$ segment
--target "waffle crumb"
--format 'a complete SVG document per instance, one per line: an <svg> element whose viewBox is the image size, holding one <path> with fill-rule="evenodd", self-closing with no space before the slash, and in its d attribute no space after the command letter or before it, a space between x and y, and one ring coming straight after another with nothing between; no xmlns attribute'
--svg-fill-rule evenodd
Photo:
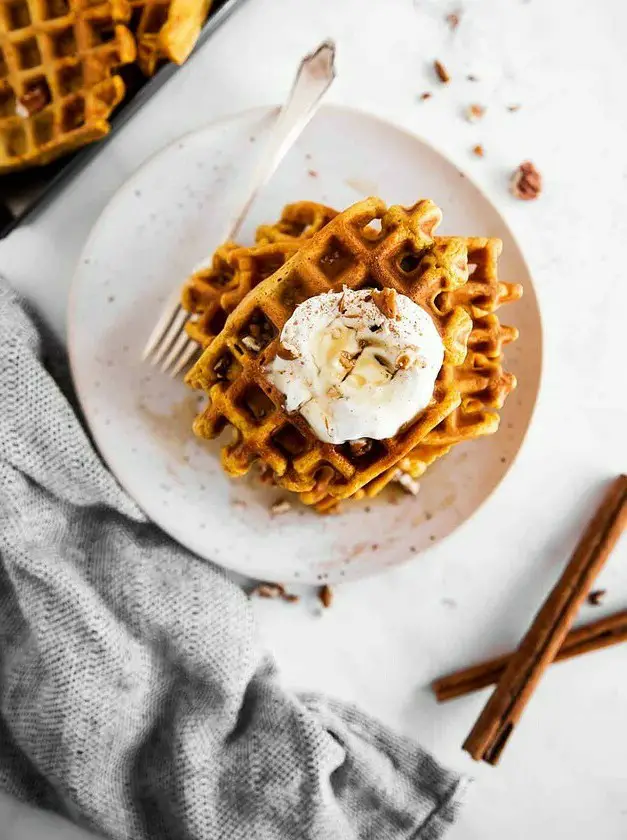
<svg viewBox="0 0 627 840"><path fill-rule="evenodd" d="M485 114L486 110L485 106L480 105L475 103L468 106L465 113L466 119L470 122L476 122L483 118Z"/></svg>
<svg viewBox="0 0 627 840"><path fill-rule="evenodd" d="M355 357L351 356L351 354L346 351L342 351L339 357L339 361L342 366L345 370L350 371L355 367L356 361Z"/></svg>
<svg viewBox="0 0 627 840"><path fill-rule="evenodd" d="M325 584L326 585L321 586L318 592L318 598L321 603L325 609L329 608L333 601L333 591L329 585Z"/></svg>
<svg viewBox="0 0 627 840"><path fill-rule="evenodd" d="M372 294L373 302L385 318L392 319L398 318L396 291L390 288L385 288L381 290L373 290Z"/></svg>
<svg viewBox="0 0 627 840"><path fill-rule="evenodd" d="M531 161L524 161L515 171L512 176L510 186L510 191L516 198L527 201L537 199L541 193L542 189L542 176Z"/></svg>
<svg viewBox="0 0 627 840"><path fill-rule="evenodd" d="M271 515L274 516L282 515L289 512L292 508L292 504L286 499L282 499L275 502L271 507Z"/></svg>
<svg viewBox="0 0 627 840"><path fill-rule="evenodd" d="M394 479L401 486L404 491L414 496L418 495L420 488L420 482L412 477L407 473L399 469L395 472Z"/></svg>
<svg viewBox="0 0 627 840"><path fill-rule="evenodd" d="M445 66L439 60L435 60L433 65L436 74L438 78L442 83L447 84L450 82L451 78Z"/></svg>
<svg viewBox="0 0 627 840"><path fill-rule="evenodd" d="M485 156L485 152L484 147L480 144L477 145L473 147L473 152L476 156L480 157L484 157Z"/></svg>

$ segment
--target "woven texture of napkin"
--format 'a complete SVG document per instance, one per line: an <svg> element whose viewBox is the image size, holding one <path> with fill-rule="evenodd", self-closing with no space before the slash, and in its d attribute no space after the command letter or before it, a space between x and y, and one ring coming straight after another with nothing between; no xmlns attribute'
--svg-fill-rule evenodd
<svg viewBox="0 0 627 840"><path fill-rule="evenodd" d="M0 281L0 787L22 800L55 811L104 836L129 840L324 840L438 838L454 820L463 784L413 742L395 735L353 707L321 697L293 695L281 686L270 658L258 646L250 605L244 595L220 570L185 551L149 522L102 465L76 415L59 358L7 285Z"/></svg>

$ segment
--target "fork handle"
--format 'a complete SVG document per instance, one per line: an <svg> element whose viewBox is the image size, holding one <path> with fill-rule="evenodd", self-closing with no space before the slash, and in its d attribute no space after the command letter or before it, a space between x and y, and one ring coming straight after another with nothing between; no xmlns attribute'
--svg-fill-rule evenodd
<svg viewBox="0 0 627 840"><path fill-rule="evenodd" d="M222 241L235 239L253 203L259 192L272 176L285 156L316 112L323 96L335 78L335 43L327 39L315 51L304 57L298 69L289 97L279 113L255 171L249 196L236 216L232 219L228 230Z"/></svg>

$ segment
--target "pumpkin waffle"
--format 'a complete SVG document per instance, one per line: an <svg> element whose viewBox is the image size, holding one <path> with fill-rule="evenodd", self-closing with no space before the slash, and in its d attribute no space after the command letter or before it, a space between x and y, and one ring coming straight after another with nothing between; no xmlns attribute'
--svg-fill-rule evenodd
<svg viewBox="0 0 627 840"><path fill-rule="evenodd" d="M136 51L133 36L124 23L129 20L130 10L126 0L3 0L0 4L0 174L28 165L42 164L106 135L109 130L108 116L123 97L125 89L122 79L113 73L119 67L134 60Z"/></svg>
<svg viewBox="0 0 627 840"><path fill-rule="evenodd" d="M278 222L273 225L262 225L257 230L255 247L238 247L235 243L228 242L219 247L213 257L211 265L196 272L190 277L183 288L181 302L184 309L192 314L186 325L187 334L204 349L224 326L227 317L251 289L275 272L298 250L305 240L316 234L337 212L314 202L304 201L288 205L284 209Z"/></svg>
<svg viewBox="0 0 627 840"><path fill-rule="evenodd" d="M229 317L219 335L209 345L186 378L189 384L208 393L209 404L193 425L199 437L216 438L229 424L235 431L235 439L221 450L224 470L234 476L246 474L254 462L272 471L275 483L317 501L320 491L337 499L348 497L405 457L441 421L460 405L461 397L451 375L439 376L430 405L393 437L383 441L373 441L368 451L357 454L350 444L336 445L320 442L300 413L286 413L283 396L269 381L264 371L277 352L281 330L300 301L331 290L370 288L391 288L409 297L430 313L445 345L444 369L462 364L472 323L464 306L448 307L446 314L439 311L441 295L462 287L467 279L467 249L463 240L451 238L437 245L432 234L441 220L441 211L430 201L421 201L409 209L394 206L388 209L380 199L370 198L340 213L295 253L284 266L248 293Z"/></svg>
<svg viewBox="0 0 627 840"><path fill-rule="evenodd" d="M130 0L133 11L132 27L137 40L138 52L137 62L145 75L152 76L161 62L167 59L181 65L189 56L197 40L210 8L212 0Z"/></svg>
<svg viewBox="0 0 627 840"><path fill-rule="evenodd" d="M356 494L356 498L376 496L383 488L397 477L399 468L417 480L434 461L446 454L456 444L496 432L499 425L499 411L516 384L515 376L503 370L503 346L518 338L518 330L513 327L501 325L495 312L501 305L518 300L523 293L520 284L502 282L498 278L498 261L502 248L501 240L491 238L466 238L470 276L466 284L440 297L440 309L445 312L462 305L472 318L473 326L468 341L468 352L463 365L443 371L442 375L451 377L461 393L461 404L445 418L395 467L382 474ZM320 512L332 510L338 502L332 496L326 495L314 503Z"/></svg>

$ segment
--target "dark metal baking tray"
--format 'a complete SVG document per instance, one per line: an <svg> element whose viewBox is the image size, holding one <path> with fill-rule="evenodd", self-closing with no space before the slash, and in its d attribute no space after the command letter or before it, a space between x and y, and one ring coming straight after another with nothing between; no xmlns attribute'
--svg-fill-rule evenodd
<svg viewBox="0 0 627 840"><path fill-rule="evenodd" d="M111 131L107 138L92 144L77 152L43 167L39 167L0 176L0 238L4 237L13 229L44 207L58 195L66 184L101 150L111 136L148 101L151 97L178 69L176 65L169 63L163 65L153 77L147 79L135 65L122 68L121 72L127 87L127 96L111 117ZM210 37L245 0L214 0L210 13L196 45L196 49L200 48Z"/></svg>

